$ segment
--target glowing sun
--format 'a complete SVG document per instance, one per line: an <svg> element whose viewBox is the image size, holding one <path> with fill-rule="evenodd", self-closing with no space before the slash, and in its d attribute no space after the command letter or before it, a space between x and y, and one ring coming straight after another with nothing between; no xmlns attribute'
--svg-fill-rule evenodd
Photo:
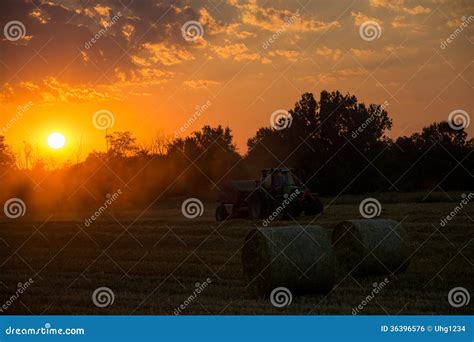
<svg viewBox="0 0 474 342"><path fill-rule="evenodd" d="M65 146L65 138L63 134L56 132L55 133L51 133L48 137L48 146L54 149L59 149Z"/></svg>

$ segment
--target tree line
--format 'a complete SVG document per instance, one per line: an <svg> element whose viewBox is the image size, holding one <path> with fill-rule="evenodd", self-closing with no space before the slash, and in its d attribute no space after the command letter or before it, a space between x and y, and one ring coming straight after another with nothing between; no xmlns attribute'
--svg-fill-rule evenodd
<svg viewBox="0 0 474 342"><path fill-rule="evenodd" d="M279 167L294 168L299 179L315 192L325 195L349 194L385 191L460 190L471 189L474 166L474 139L469 139L463 127L455 127L446 121L429 124L418 133L391 139L386 134L393 127L387 103L366 105L350 94L322 91L318 100L310 93L304 93L287 115L278 119L274 127L262 127L247 142L248 152L244 155L238 154L230 128L205 126L183 138L157 137L150 146L140 146L131 132L113 132L107 136L108 152L91 152L83 162L68 164L53 170L47 170L40 160L27 170L16 167L15 155L0 135L0 198L25 197L39 208L46 205L55 206L88 207L100 202L106 194L110 194L121 188L124 194L121 205L133 207L151 203L167 196L199 196L211 199L222 181L230 179L252 179L258 177L260 168ZM278 120L288 120L283 127Z"/></svg>

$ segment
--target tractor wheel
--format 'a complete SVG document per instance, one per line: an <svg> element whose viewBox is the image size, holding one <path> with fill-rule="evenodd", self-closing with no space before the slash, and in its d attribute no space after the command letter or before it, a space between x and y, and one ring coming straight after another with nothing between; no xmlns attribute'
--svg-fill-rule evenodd
<svg viewBox="0 0 474 342"><path fill-rule="evenodd" d="M217 222L220 222L225 220L230 217L230 214L228 213L226 208L225 205L221 204L216 209L215 217Z"/></svg>
<svg viewBox="0 0 474 342"><path fill-rule="evenodd" d="M268 215L267 204L265 198L262 194L257 192L253 194L250 198L248 203L249 213L250 218L255 220L256 219L263 219Z"/></svg>
<svg viewBox="0 0 474 342"><path fill-rule="evenodd" d="M282 219L285 220L295 219L299 217L302 211L302 208L298 206L296 206L287 211Z"/></svg>
<svg viewBox="0 0 474 342"><path fill-rule="evenodd" d="M319 198L310 198L304 206L304 214L308 216L317 215L323 212L324 208L323 204Z"/></svg>

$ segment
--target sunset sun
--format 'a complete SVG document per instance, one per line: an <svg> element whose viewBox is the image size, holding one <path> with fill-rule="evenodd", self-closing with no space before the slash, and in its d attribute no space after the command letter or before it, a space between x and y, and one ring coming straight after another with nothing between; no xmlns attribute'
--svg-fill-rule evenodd
<svg viewBox="0 0 474 342"><path fill-rule="evenodd" d="M51 133L48 137L48 146L54 149L59 149L65 146L65 138L63 134L56 132L53 133Z"/></svg>

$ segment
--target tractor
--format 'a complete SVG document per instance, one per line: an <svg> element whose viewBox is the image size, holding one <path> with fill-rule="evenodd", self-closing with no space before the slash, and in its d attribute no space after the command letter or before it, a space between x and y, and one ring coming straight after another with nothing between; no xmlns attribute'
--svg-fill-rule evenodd
<svg viewBox="0 0 474 342"><path fill-rule="evenodd" d="M291 169L283 168L271 168L261 170L261 176L259 180L241 181L228 181L221 184L218 199L220 203L217 207L215 217L218 222L231 218L240 218L244 217L252 219L265 219L272 216L272 219L285 219L298 217L303 211L305 215L316 215L322 212L324 208L322 203L319 198L301 183L295 176Z"/></svg>

